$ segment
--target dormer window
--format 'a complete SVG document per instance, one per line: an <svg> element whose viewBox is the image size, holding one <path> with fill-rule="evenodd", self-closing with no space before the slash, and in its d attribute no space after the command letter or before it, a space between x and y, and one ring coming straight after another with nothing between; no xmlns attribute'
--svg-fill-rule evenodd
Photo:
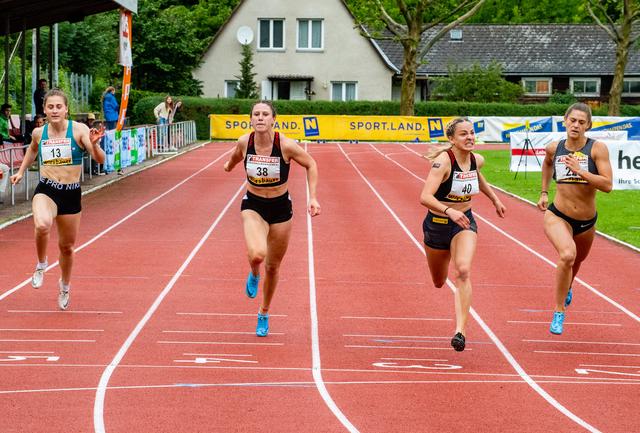
<svg viewBox="0 0 640 433"><path fill-rule="evenodd" d="M463 39L463 34L462 29L454 29L450 30L450 40L453 41L462 41Z"/></svg>

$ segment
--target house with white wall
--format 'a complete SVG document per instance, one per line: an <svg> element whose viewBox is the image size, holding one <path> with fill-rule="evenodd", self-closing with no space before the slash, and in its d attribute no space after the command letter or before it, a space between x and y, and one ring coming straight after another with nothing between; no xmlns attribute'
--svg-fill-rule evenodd
<svg viewBox="0 0 640 433"><path fill-rule="evenodd" d="M374 43L362 36L354 25L353 17L342 0L270 0L266 2L259 0L242 0L216 35L204 56L201 66L194 71L194 76L203 83L204 97L233 97L239 78L242 46L240 42L251 40L250 45L254 53L253 63L259 92L262 98L299 100L303 99L343 101L352 100L390 100L392 96L392 77L394 71L379 53Z"/></svg>

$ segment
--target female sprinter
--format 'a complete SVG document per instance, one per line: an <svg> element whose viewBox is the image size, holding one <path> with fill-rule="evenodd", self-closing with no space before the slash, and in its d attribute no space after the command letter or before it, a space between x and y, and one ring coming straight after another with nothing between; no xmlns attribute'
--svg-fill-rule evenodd
<svg viewBox="0 0 640 433"><path fill-rule="evenodd" d="M567 138L558 142L552 142L545 149L546 155L542 165L542 185L538 208L544 211L544 226L545 234L559 254L555 279L555 305L553 318L550 327L550 332L554 334L562 334L566 308L572 301L571 285L582 263L589 253L595 234L595 224L597 219L596 202L596 191L610 192L612 188L612 169L610 163L608 150L605 144L586 137L584 133L591 128L591 111L588 105L580 102L569 107L564 116ZM553 203L548 204L548 187L552 176L556 180L557 188Z"/></svg>
<svg viewBox="0 0 640 433"><path fill-rule="evenodd" d="M97 163L104 163L105 154L97 144L104 132L104 127L100 130L90 129L84 124L67 119L68 109L68 101L66 96L60 89L52 89L44 96L44 110L48 123L41 127L35 128L32 134L32 139L18 172L10 178L13 185L20 182L25 172L38 156L40 168L40 180L34 192L32 206L38 262L32 278L32 287L37 288L42 287L47 261L47 247L51 228L55 219L58 232L59 259L61 274L59 284L58 307L65 311L69 304L70 281L74 255L74 245L78 234L81 216L81 190L79 181L81 176L83 152L87 151Z"/></svg>
<svg viewBox="0 0 640 433"><path fill-rule="evenodd" d="M240 137L234 151L224 166L225 171L230 172L239 162L244 161L248 184L246 194L243 198L241 206L241 214L251 270L248 276L245 288L247 296L253 298L257 295L260 276L260 266L264 261L265 269L262 303L259 310L256 331L257 336L263 337L268 335L268 311L277 285L280 265L288 246L292 225L292 205L287 188L290 161L293 160L306 169L309 192L308 212L312 216L320 215L320 206L316 198L316 188L318 176L317 166L313 158L294 141L273 130L276 114L274 107L269 101L259 101L253 105L250 116L253 132Z"/></svg>
<svg viewBox="0 0 640 433"><path fill-rule="evenodd" d="M476 250L477 234L477 226L471 211L472 196L482 192L492 201L499 216L504 217L506 209L478 170L484 165L484 157L472 153L475 143L475 134L473 125L467 118L456 118L447 125L446 132L449 143L431 152L427 157L433 162L421 194L421 204L427 207L429 211L423 223L424 238L427 261L433 283L438 288L442 287L446 281L451 257L454 264L457 289L455 293L456 330L450 344L457 351L463 351L465 347L465 329L471 304L471 264Z"/></svg>

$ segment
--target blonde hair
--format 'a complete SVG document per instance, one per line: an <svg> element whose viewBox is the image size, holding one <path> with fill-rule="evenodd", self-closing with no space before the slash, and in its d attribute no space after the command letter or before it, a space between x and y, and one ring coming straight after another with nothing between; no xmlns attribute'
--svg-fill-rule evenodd
<svg viewBox="0 0 640 433"><path fill-rule="evenodd" d="M427 153L424 157L430 161L434 161L440 154L449 150L454 146L451 142L447 142L447 143L434 146ZM445 132L448 139L451 139L454 135L458 125L464 122L471 122L467 117L458 117L453 119L446 125Z"/></svg>

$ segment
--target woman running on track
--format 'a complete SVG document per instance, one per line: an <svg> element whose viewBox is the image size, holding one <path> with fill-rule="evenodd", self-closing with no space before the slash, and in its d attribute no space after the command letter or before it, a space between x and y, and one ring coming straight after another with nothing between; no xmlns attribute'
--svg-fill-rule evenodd
<svg viewBox="0 0 640 433"><path fill-rule="evenodd" d="M59 261L61 272L61 277L58 284L59 288L58 303L60 309L65 310L69 304L70 281L74 255L74 245L78 234L81 216L81 195L80 180L83 154L86 150L97 163L104 163L105 154L97 144L105 130L90 129L84 124L67 119L68 109L68 101L66 96L60 89L52 89L44 96L44 110L48 123L35 129L32 134L32 139L18 172L10 178L13 185L20 182L26 170L39 158L40 180L34 192L32 206L38 262L31 283L34 288L42 287L47 261L47 249L51 227L55 219L58 232Z"/></svg>
<svg viewBox="0 0 640 433"><path fill-rule="evenodd" d="M463 351L465 347L465 328L470 310L472 289L470 277L472 261L476 250L477 228L471 209L472 196L482 192L492 201L499 216L504 217L506 209L479 171L484 164L484 159L481 155L472 153L475 143L475 134L473 125L467 118L456 118L447 125L446 132L449 143L431 152L427 157L433 162L421 194L421 204L427 207L429 211L423 223L425 249L428 265L433 283L438 288L442 287L446 281L450 262L452 257L456 276L455 306L456 316L456 332L450 343L456 351Z"/></svg>
<svg viewBox="0 0 640 433"><path fill-rule="evenodd" d="M542 188L538 208L544 211L544 226L545 234L559 254L555 279L555 309L549 332L562 335L566 308L572 301L571 285L582 263L589 253L595 234L595 224L597 219L596 202L596 191L610 192L612 188L612 169L610 163L608 150L605 144L586 137L585 132L591 128L591 111L588 105L580 102L569 107L564 117L566 128L567 138L547 145L545 158L542 165ZM548 204L548 187L552 176L556 181L557 187L553 203Z"/></svg>
<svg viewBox="0 0 640 433"><path fill-rule="evenodd" d="M249 262L251 269L246 282L245 290L248 297L253 298L257 295L260 276L260 266L264 261L265 269L262 303L259 310L256 331L257 336L263 337L268 335L268 311L277 285L280 265L288 246L292 225L292 205L287 188L290 161L293 160L306 169L309 193L308 213L312 216L320 215L320 206L316 198L316 191L318 172L315 160L293 140L273 130L276 114L273 105L268 101L259 101L253 105L250 116L253 131L240 137L234 151L224 166L225 171L229 172L240 162L244 161L248 184L246 195L242 198L241 213Z"/></svg>

